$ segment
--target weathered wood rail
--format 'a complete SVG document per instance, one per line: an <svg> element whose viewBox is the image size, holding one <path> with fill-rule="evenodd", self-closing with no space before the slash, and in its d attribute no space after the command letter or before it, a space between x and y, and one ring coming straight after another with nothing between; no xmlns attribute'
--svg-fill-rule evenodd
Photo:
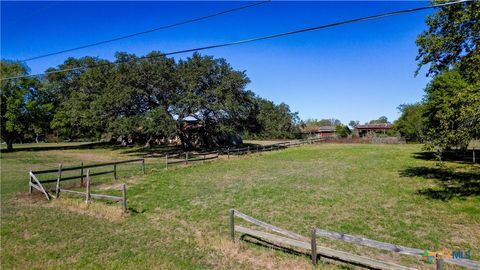
<svg viewBox="0 0 480 270"><path fill-rule="evenodd" d="M173 154L165 154L164 159L165 168L167 168L171 165L179 164L183 164L187 165L191 163L196 162L202 161L202 163L206 161L217 159L219 158L219 155L227 155L227 157L244 155L254 153L265 152L284 149L291 147L299 146L307 144L311 144L321 142L325 140L320 138L318 139L313 139L301 141L295 143L289 142L283 142L274 144L266 145L258 145L250 146L239 148L224 148L213 151L207 152L196 153L188 152Z"/></svg>
<svg viewBox="0 0 480 270"><path fill-rule="evenodd" d="M316 235L336 240L339 240L347 242L370 247L383 250L405 255L420 257L424 257L424 250L402 246L384 242L369 239L342 233L334 232L317 228L314 228ZM442 256L437 256L437 269L441 269L443 263L452 264L469 268L474 269L480 269L480 262L475 261L467 259L457 258L459 259L446 258L440 257Z"/></svg>
<svg viewBox="0 0 480 270"><path fill-rule="evenodd" d="M318 256L340 261L373 269L396 269L394 270L414 269L393 263L370 258L317 245L317 237L320 236L384 250L406 255L419 257L423 256L423 250L401 246L340 233L323 230L315 227L312 228L310 238L298 234L261 221L247 215L235 209L231 209L229 213L230 215L230 239L235 242L235 232L261 239L275 244L286 245L302 249L307 251L311 254L312 264L317 264ZM464 259L452 259L437 257L437 269L442 269L444 263L448 263L474 269L480 269L480 263L475 261ZM246 221L276 234L252 229L235 224L235 216Z"/></svg>
<svg viewBox="0 0 480 270"><path fill-rule="evenodd" d="M81 166L63 168L61 163L58 170L54 169L45 170L29 171L29 193L31 194L33 188L41 192L49 200L52 198L59 198L61 192L65 193L82 196L86 197L87 204L92 199L101 199L119 202L122 202L122 206L125 213L127 211L126 200L126 185L122 184L122 197L102 194L92 194L90 191L90 177L100 175L114 173L114 179L117 180L117 165L121 164L137 162L141 162L142 168L142 172L145 173L145 163L144 159L136 159L130 160L88 165L84 166L83 161ZM80 186L83 186L83 179L86 178L86 192L79 191L60 188L60 182L75 179L81 179ZM56 179L39 180L35 174L44 174L53 173L58 171L58 175ZM56 182L55 195L51 195L42 184L48 183L52 183ZM105 166L113 166L113 170L93 173L90 173L90 168L104 167ZM62 177L62 173L66 171L74 171L76 170L80 170L80 175L69 176L67 177ZM83 169L87 169L85 175Z"/></svg>
<svg viewBox="0 0 480 270"><path fill-rule="evenodd" d="M35 176L36 181L38 181L38 184L54 183L58 181L64 181L76 179L80 179L80 185L83 186L83 181L86 176L84 173L84 169L96 168L101 167L112 166L112 170L91 173L90 176L95 176L107 174L114 174L114 180L117 180L117 165L121 164L130 163L141 162L142 173L145 173L145 159L136 159L104 163L88 165L84 165L82 161L81 166L68 167L64 167L61 163L58 169L41 170L31 171L30 170L29 193L33 192L32 191L32 187L30 183L32 182L32 175L36 176L37 175L43 174L58 173L57 177L53 179L38 180ZM63 173L69 171L79 171L79 175L67 176L62 176L62 172Z"/></svg>
<svg viewBox="0 0 480 270"><path fill-rule="evenodd" d="M126 184L122 184L122 197L109 195L99 194L95 194L91 193L90 174L89 170L87 170L86 177L86 191L84 192L66 189L60 188L60 182L58 179L57 181L55 198L59 198L61 193L66 193L68 194L82 196L86 198L85 202L90 204L91 199L99 199L108 200L116 202L121 202L123 211L127 213L126 194Z"/></svg>
<svg viewBox="0 0 480 270"><path fill-rule="evenodd" d="M183 153L185 154L165 155L165 168L167 169L170 165L179 164L183 164L187 165L190 163L197 162L201 161L203 163L210 160L217 159L219 158L219 151L210 151L212 152L193 153L187 152Z"/></svg>

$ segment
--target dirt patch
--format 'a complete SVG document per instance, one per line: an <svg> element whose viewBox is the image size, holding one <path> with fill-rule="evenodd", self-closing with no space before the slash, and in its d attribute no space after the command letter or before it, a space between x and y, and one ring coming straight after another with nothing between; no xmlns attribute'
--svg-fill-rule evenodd
<svg viewBox="0 0 480 270"><path fill-rule="evenodd" d="M215 239L203 237L196 239L198 246L206 248L212 248L220 254L224 258L248 265L255 269L309 269L313 267L306 258L299 257L297 258L281 258L272 250L265 249L267 250L260 252L248 246L250 244L239 242L232 242L227 239ZM322 269L339 269L336 267L326 268L322 267Z"/></svg>
<svg viewBox="0 0 480 270"><path fill-rule="evenodd" d="M85 152L65 151L61 151L63 152L59 152L59 154L65 157L71 158L74 160L78 160L78 164L82 161L86 164L102 162L112 162L116 160L118 160L118 158L110 154L102 154Z"/></svg>
<svg viewBox="0 0 480 270"><path fill-rule="evenodd" d="M129 213L124 213L120 205L109 205L99 202L92 201L88 204L78 198L68 198L66 197L47 201L44 195L37 192L35 192L30 195L27 193L18 193L10 200L18 205L26 205L33 206L31 205L50 208L55 208L67 211L86 215L97 218L106 219L110 221L122 221Z"/></svg>
<svg viewBox="0 0 480 270"><path fill-rule="evenodd" d="M143 175L139 175L141 176L136 176L130 177L126 179L117 180L116 182L103 184L95 185L95 190L121 190L123 184L125 183L126 184L127 192L129 187L133 186L140 183L145 180L145 176Z"/></svg>
<svg viewBox="0 0 480 270"><path fill-rule="evenodd" d="M110 221L120 221L124 219L128 214L123 212L121 205L108 205L98 202L92 201L88 204L83 201L75 199L63 198L54 200L49 204L44 205L47 207L58 208L72 212L86 215L97 218L106 219Z"/></svg>

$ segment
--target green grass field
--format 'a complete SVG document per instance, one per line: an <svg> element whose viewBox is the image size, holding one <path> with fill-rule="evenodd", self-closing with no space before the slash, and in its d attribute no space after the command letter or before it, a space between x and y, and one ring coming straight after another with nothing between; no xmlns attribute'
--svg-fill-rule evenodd
<svg viewBox="0 0 480 270"><path fill-rule="evenodd" d="M147 159L146 174L142 175L138 164L120 166L120 180L115 184L109 175L92 179L94 191L118 195L118 184L126 181L129 214L122 214L120 205L98 201L86 206L82 198L65 196L48 203L39 193L28 197L27 174L29 169L55 169L61 161L65 166L133 158L138 157L135 149L108 148L80 149L42 149L1 154L1 269L115 269L119 268L148 269L312 269L309 257L291 254L242 241L229 242L228 209L234 208L266 222L306 235L312 226L422 249L440 250L445 248L471 250L473 260L480 260L480 165L447 162L441 167L421 153L421 145L349 145L319 144L266 153L220 160L204 164L163 170L163 159ZM424 269L434 269L434 265L427 265L422 260L318 238L317 243L323 245ZM340 265L324 261L319 264L318 269L341 269Z"/></svg>

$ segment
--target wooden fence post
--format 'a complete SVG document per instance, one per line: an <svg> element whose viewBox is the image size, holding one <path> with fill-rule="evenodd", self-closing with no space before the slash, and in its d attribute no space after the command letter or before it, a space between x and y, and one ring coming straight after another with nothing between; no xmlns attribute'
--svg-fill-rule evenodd
<svg viewBox="0 0 480 270"><path fill-rule="evenodd" d="M116 170L117 165L116 167L117 164L116 163L113 165L114 177L115 182L117 179L117 168Z"/></svg>
<svg viewBox="0 0 480 270"><path fill-rule="evenodd" d="M168 154L166 154L165 159L165 169L168 169Z"/></svg>
<svg viewBox="0 0 480 270"><path fill-rule="evenodd" d="M60 192L60 178L57 178L55 193L55 198L59 198Z"/></svg>
<svg viewBox="0 0 480 270"><path fill-rule="evenodd" d="M235 235L234 218L234 209L230 209L230 237L233 243L235 240Z"/></svg>
<svg viewBox="0 0 480 270"><path fill-rule="evenodd" d="M436 258L436 270L443 270L444 266L443 268L444 261L443 258L439 257L440 258Z"/></svg>
<svg viewBox="0 0 480 270"><path fill-rule="evenodd" d="M313 227L311 233L311 257L313 265L316 265L317 263L317 256L318 258L317 252L316 235L316 229L317 228Z"/></svg>
<svg viewBox="0 0 480 270"><path fill-rule="evenodd" d="M219 151L217 149L216 154L216 159L220 158L219 157Z"/></svg>
<svg viewBox="0 0 480 270"><path fill-rule="evenodd" d="M250 154L250 148L251 147L247 146L247 154Z"/></svg>
<svg viewBox="0 0 480 270"><path fill-rule="evenodd" d="M185 155L185 165L189 164L188 163L188 152L186 152Z"/></svg>
<svg viewBox="0 0 480 270"><path fill-rule="evenodd" d="M32 175L32 171L30 168L29 173L29 194L32 194L32 188L31 184L32 182L32 178L31 173Z"/></svg>
<svg viewBox="0 0 480 270"><path fill-rule="evenodd" d="M79 173L81 173L80 177L81 175L80 180L80 187L83 187L84 178L83 177L84 173L84 169L83 167L84 165L82 160L81 165L81 172Z"/></svg>
<svg viewBox="0 0 480 270"><path fill-rule="evenodd" d="M476 163L475 150L475 148L473 148L472 153L472 159L473 163Z"/></svg>
<svg viewBox="0 0 480 270"><path fill-rule="evenodd" d="M145 174L145 159L142 159L142 173Z"/></svg>
<svg viewBox="0 0 480 270"><path fill-rule="evenodd" d="M230 157L230 149L228 146L227 151L227 156L229 160Z"/></svg>
<svg viewBox="0 0 480 270"><path fill-rule="evenodd" d="M124 182L122 185L122 207L124 212L127 212L126 194L126 186Z"/></svg>
<svg viewBox="0 0 480 270"><path fill-rule="evenodd" d="M91 198L90 193L90 171L88 168L86 176L86 201L84 202L89 203Z"/></svg>
<svg viewBox="0 0 480 270"><path fill-rule="evenodd" d="M59 165L58 176L58 180L59 178L61 182L62 170L62 163L60 163Z"/></svg>

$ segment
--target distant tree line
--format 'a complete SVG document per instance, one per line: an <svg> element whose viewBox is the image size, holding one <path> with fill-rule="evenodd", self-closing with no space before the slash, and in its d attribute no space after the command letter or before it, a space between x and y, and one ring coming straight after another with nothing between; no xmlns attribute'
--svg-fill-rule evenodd
<svg viewBox="0 0 480 270"><path fill-rule="evenodd" d="M27 142L45 140L47 135L70 140L100 139L102 136L150 145L159 140L177 137L185 148L192 148L194 144L209 147L228 142L228 135L244 133L251 137L266 138L281 138L292 137L298 128L298 116L284 103L277 105L270 101L259 97L245 87L250 81L245 72L234 70L226 60L195 54L187 59L178 61L164 56L159 52L152 52L144 58L121 52L115 55L115 62L92 57L70 58L56 68L51 68L46 71L52 72L62 69L85 67L85 69L54 73L50 73L42 78L33 77L1 81L1 139L7 143L7 148L11 151L13 142ZM28 74L28 67L20 63L2 60L1 65L1 78Z"/></svg>

